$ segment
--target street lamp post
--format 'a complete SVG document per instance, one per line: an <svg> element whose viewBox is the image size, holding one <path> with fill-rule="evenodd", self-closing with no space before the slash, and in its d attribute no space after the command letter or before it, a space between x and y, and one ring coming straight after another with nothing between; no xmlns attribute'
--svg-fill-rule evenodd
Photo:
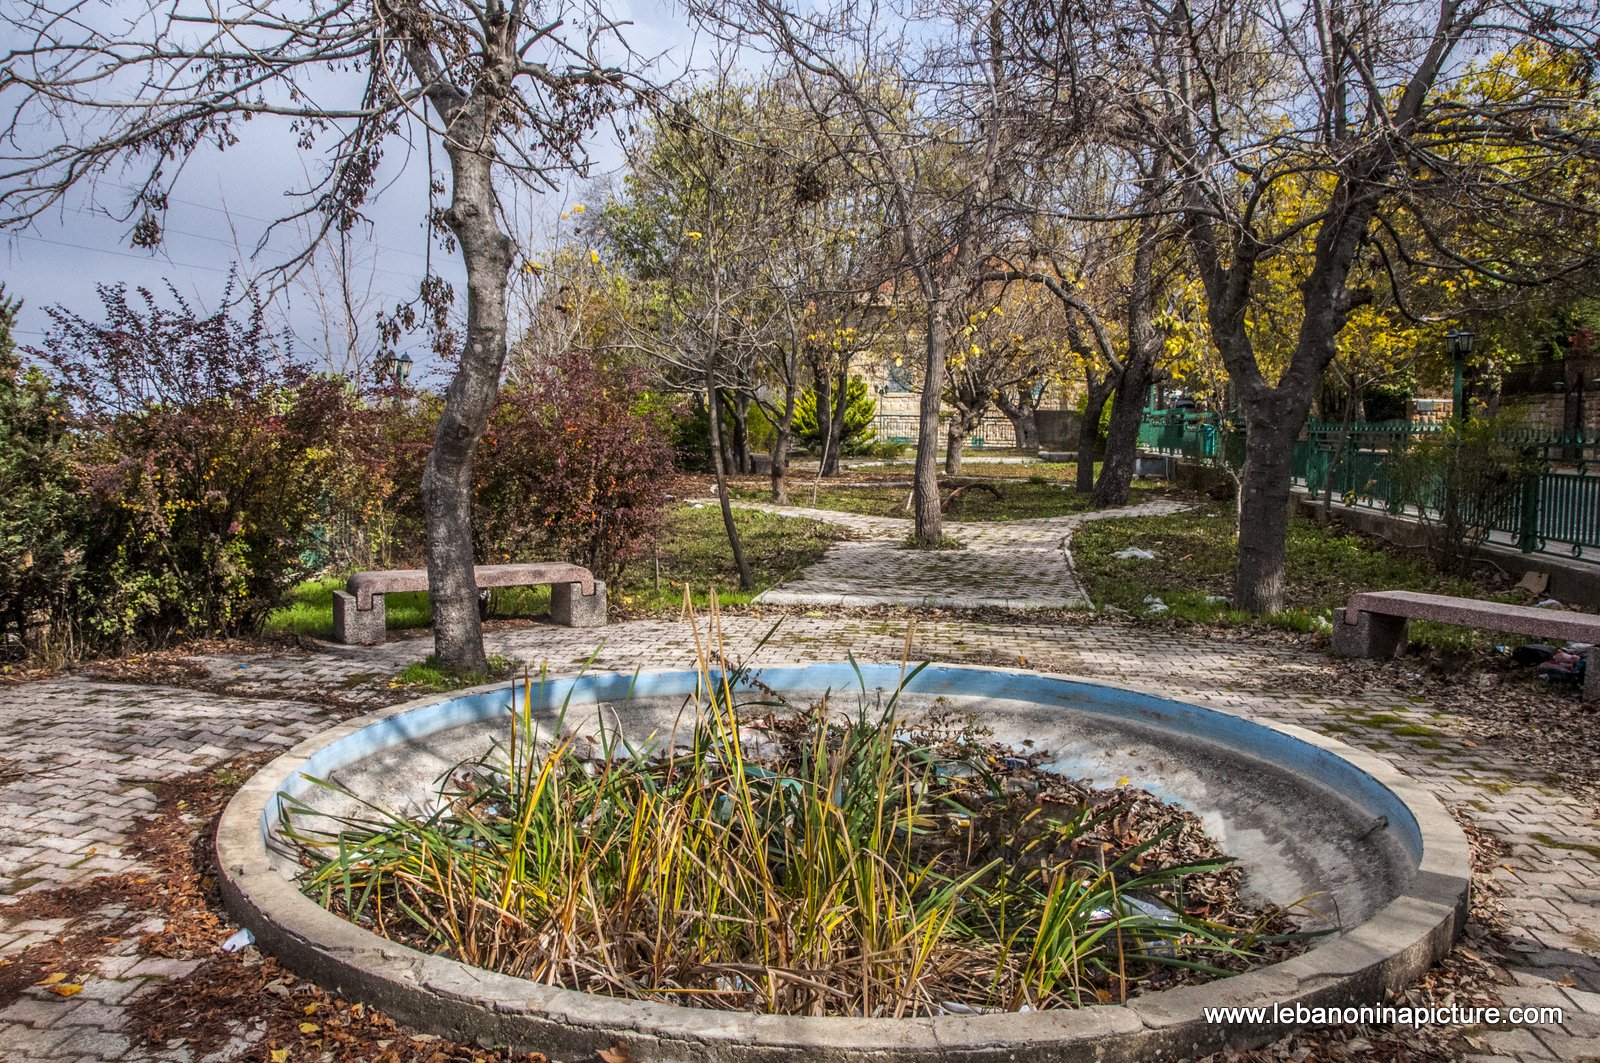
<svg viewBox="0 0 1600 1063"><path fill-rule="evenodd" d="M407 385L413 364L413 360L409 354L403 353L396 355L390 355L381 360L379 370L381 377L394 385L396 389L402 389Z"/></svg>
<svg viewBox="0 0 1600 1063"><path fill-rule="evenodd" d="M1464 375L1466 358L1471 354L1475 339L1475 333L1468 327L1452 328L1446 333L1447 349L1451 356L1453 365L1452 410L1452 418L1463 422L1466 418L1464 386Z"/></svg>

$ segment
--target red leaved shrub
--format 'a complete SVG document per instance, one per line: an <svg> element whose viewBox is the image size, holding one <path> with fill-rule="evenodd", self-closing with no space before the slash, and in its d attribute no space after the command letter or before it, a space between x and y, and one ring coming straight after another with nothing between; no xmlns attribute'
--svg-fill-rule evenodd
<svg viewBox="0 0 1600 1063"><path fill-rule="evenodd" d="M662 427L642 405L643 381L631 370L610 366L591 352L574 350L536 369L529 380L502 393L476 461L475 531L479 556L486 562L551 555L585 565L604 578L615 579L627 562L650 551L663 517L673 456Z"/></svg>

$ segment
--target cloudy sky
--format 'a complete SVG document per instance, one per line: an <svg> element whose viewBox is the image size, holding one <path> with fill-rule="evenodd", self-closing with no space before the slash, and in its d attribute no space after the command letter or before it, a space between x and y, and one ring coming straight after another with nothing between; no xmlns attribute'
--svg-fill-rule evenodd
<svg viewBox="0 0 1600 1063"><path fill-rule="evenodd" d="M45 308L57 304L93 320L100 317L96 285L117 283L163 289L168 280L197 307L216 308L230 268L240 262L246 275L261 274L302 247L294 229L279 229L256 251L271 222L299 208L293 190L304 188L322 159L300 155L283 120L268 118L245 126L241 143L225 152L205 148L187 160L172 196L163 246L154 253L129 246L129 224L114 217L126 209L129 174L113 174L74 192L67 202L25 229L0 234L1 272L8 293L26 300L15 331L20 345L41 344L50 323ZM350 268L368 329L377 310L414 296L431 257L432 269L464 289L463 274L456 257L429 243L423 224L426 207L426 165L421 155L407 157L399 141L392 142L382 168L381 193L367 211L371 224L356 232ZM547 246L562 235L561 215L619 167L616 134L608 123L591 137L592 178L540 196L518 191L516 240L528 250ZM673 77L689 66L698 47L684 16L669 0L632 0L609 8L633 24L623 31L637 53L655 57L658 76ZM332 285L304 275L277 297L273 309L293 329L297 354L315 364L322 361L325 342L316 289L328 294ZM427 368L426 339L418 335L409 346ZM324 259L318 264L324 278L333 277L332 260Z"/></svg>

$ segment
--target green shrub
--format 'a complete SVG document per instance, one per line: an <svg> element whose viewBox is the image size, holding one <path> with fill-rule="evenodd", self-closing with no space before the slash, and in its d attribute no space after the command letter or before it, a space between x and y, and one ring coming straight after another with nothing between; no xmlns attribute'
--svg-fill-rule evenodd
<svg viewBox="0 0 1600 1063"><path fill-rule="evenodd" d="M698 394L680 404L665 407L657 422L663 429L672 452L675 467L686 471L707 472L712 469L710 419L704 403Z"/></svg>
<svg viewBox="0 0 1600 1063"><path fill-rule="evenodd" d="M1495 525L1516 527L1525 487L1538 476L1543 463L1513 437L1521 422L1514 415L1502 414L1495 417L1450 422L1442 431L1417 438L1390 455L1390 471L1401 503L1416 508L1430 550L1440 568L1460 572L1471 562Z"/></svg>
<svg viewBox="0 0 1600 1063"><path fill-rule="evenodd" d="M850 375L847 387L843 430L840 441L841 453L846 456L857 456L867 452L875 437L877 405L870 395L866 381L860 376ZM823 442L818 416L816 391L808 388L802 391L797 401L793 430L797 439L810 450L820 452Z"/></svg>
<svg viewBox="0 0 1600 1063"><path fill-rule="evenodd" d="M71 653L73 633L69 607L70 588L81 572L84 513L72 467L73 441L67 430L69 412L66 399L38 369L24 368L11 340L10 330L20 303L10 300L0 285L0 571L7 575L0 583L0 637L6 640L0 648L7 656L25 656L56 660Z"/></svg>

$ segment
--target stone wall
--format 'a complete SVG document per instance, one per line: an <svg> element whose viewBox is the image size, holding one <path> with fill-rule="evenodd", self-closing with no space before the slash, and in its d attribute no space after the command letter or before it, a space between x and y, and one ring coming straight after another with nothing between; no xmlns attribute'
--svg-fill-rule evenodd
<svg viewBox="0 0 1600 1063"><path fill-rule="evenodd" d="M1518 375L1508 373L1502 389L1500 405L1503 410L1521 412L1529 428L1552 433L1579 431L1589 434L1600 434L1600 358L1570 358L1565 362L1538 367L1547 371L1536 375L1519 374L1538 386L1519 387Z"/></svg>

